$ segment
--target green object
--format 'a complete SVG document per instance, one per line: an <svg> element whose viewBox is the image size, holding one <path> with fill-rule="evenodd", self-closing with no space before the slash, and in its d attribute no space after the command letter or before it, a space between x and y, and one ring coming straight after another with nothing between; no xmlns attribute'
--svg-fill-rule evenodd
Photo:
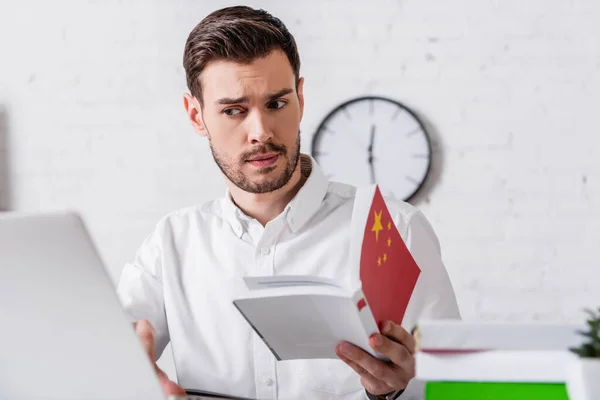
<svg viewBox="0 0 600 400"><path fill-rule="evenodd" d="M595 312L589 309L585 309L585 311L589 316L587 323L589 329L586 331L577 331L588 340L580 346L570 349L573 353L577 354L581 357L588 358L600 358L600 307L597 312Z"/></svg>
<svg viewBox="0 0 600 400"><path fill-rule="evenodd" d="M528 383L506 382L426 382L425 387L425 399L428 400L568 400L568 396L565 384L561 383Z"/></svg>

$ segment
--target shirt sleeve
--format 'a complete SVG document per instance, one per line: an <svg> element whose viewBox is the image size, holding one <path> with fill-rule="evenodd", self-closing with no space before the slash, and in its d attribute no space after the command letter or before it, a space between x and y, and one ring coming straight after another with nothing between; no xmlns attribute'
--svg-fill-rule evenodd
<svg viewBox="0 0 600 400"><path fill-rule="evenodd" d="M152 234L148 236L136 252L134 259L130 262L126 263L121 273L117 288L117 293L127 316L132 323L142 319L149 320L155 331L155 362L160 357L169 340L169 335L165 310L162 280L162 258L161 238L159 225Z"/></svg>
<svg viewBox="0 0 600 400"><path fill-rule="evenodd" d="M407 224L406 243L414 259L421 269L420 281L411 300L413 308L412 313L415 319L412 323L417 323L419 318L438 319L460 319L461 317L455 293L442 258L439 240L430 223L421 211L415 211L409 219Z"/></svg>

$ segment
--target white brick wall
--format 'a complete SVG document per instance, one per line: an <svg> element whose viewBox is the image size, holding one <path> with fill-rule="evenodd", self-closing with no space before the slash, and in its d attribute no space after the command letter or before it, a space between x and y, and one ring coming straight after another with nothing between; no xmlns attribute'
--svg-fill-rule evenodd
<svg viewBox="0 0 600 400"><path fill-rule="evenodd" d="M340 102L358 95L381 94L406 102L430 121L438 141L437 179L418 204L436 227L465 318L579 320L582 306L600 306L599 230L600 178L598 114L600 95L600 2L593 0L465 0L448 2L435 0L371 1L312 0L299 2L259 1L249 3L266 8L284 20L298 41L306 84L306 113L302 126L305 152L309 149L311 135L324 115ZM0 0L0 104L6 111L7 129L0 130L0 157L5 146L10 157L10 196L0 194L15 209L29 210L74 208L82 212L115 278L159 217L174 208L208 200L223 193L224 187L205 141L196 136L186 120L181 99L185 84L181 61L184 42L190 29L212 9L234 3L223 1L82 1ZM7 163L0 158L0 178Z"/></svg>

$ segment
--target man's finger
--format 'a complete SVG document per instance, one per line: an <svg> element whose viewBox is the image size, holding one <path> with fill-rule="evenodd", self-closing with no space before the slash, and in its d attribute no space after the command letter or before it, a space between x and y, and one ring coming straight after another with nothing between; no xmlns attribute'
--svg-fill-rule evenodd
<svg viewBox="0 0 600 400"><path fill-rule="evenodd" d="M167 380L167 381L161 383L162 389L166 396L186 396L186 394L185 390L172 381Z"/></svg>
<svg viewBox="0 0 600 400"><path fill-rule="evenodd" d="M338 357L348 365L358 374L362 377L363 376L368 376L372 377L366 370L353 361L347 358L342 354L338 351L337 352Z"/></svg>
<svg viewBox="0 0 600 400"><path fill-rule="evenodd" d="M414 372L414 357L405 346L380 334L375 334L370 338L369 343L374 350L386 356L396 365L407 372L409 376Z"/></svg>
<svg viewBox="0 0 600 400"><path fill-rule="evenodd" d="M361 383L369 393L376 394L388 393L393 390L391 387L384 382L375 378L363 368L356 363L350 360L338 352L338 355L342 361L343 361L348 365L359 375L361 379Z"/></svg>
<svg viewBox="0 0 600 400"><path fill-rule="evenodd" d="M146 320L139 320L134 324L135 328L135 332L138 337L142 343L146 352L152 361L154 362L155 336L154 330L151 324Z"/></svg>
<svg viewBox="0 0 600 400"><path fill-rule="evenodd" d="M157 373L163 392L168 396L186 396L185 390L174 382L168 379L168 377L163 371L156 367Z"/></svg>
<svg viewBox="0 0 600 400"><path fill-rule="evenodd" d="M368 377L362 376L360 381L362 386L370 393L376 395L380 395L394 391L395 390L384 382L380 381L373 377Z"/></svg>
<svg viewBox="0 0 600 400"><path fill-rule="evenodd" d="M139 320L134 323L135 332L143 345L146 352L151 360L164 393L168 396L185 396L186 394L184 389L169 379L166 373L159 368L154 359L155 343L155 332L149 321L145 320Z"/></svg>
<svg viewBox="0 0 600 400"><path fill-rule="evenodd" d="M342 342L339 347L340 354L352 361L365 370L376 379L380 380L393 387L396 380L396 373L393 366L391 366L365 352L365 351L356 346L346 342Z"/></svg>
<svg viewBox="0 0 600 400"><path fill-rule="evenodd" d="M414 354L416 350L416 342L414 337L407 331L399 325L396 324L391 321L386 321L383 325L381 333L386 336L396 341L406 347L411 354Z"/></svg>

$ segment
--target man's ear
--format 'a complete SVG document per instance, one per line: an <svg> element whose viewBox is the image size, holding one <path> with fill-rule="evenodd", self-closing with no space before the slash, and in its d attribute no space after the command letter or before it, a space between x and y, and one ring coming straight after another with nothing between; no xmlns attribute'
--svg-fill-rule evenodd
<svg viewBox="0 0 600 400"><path fill-rule="evenodd" d="M298 81L297 90L298 97L299 101L300 113L300 120L302 120L304 108L304 97L303 90L304 78L300 77Z"/></svg>
<svg viewBox="0 0 600 400"><path fill-rule="evenodd" d="M183 100L184 107L193 126L197 133L204 137L208 136L208 132L201 117L202 116L201 111L200 105L197 99L190 94L185 92Z"/></svg>

